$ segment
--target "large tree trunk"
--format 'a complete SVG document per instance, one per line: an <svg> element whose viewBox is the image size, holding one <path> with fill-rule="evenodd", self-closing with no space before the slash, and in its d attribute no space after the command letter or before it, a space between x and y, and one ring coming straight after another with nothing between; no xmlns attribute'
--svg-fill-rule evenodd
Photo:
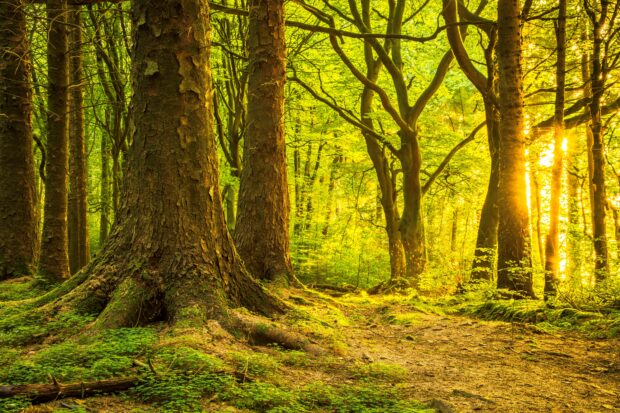
<svg viewBox="0 0 620 413"><path fill-rule="evenodd" d="M0 280L9 277L32 273L37 249L37 224L36 201L37 197L35 181L32 129L32 90L30 80L31 63L26 21L25 0L7 0L0 2L0 221Z"/></svg>
<svg viewBox="0 0 620 413"><path fill-rule="evenodd" d="M226 323L230 318L228 307L242 306L266 314L282 310L283 306L252 279L242 264L226 227L218 180L218 161L210 109L211 79L209 63L209 13L207 0L132 0L133 54L132 144L128 152L123 201L113 230L102 252L81 272L62 286L78 285L54 304L99 314L98 325L106 327L129 326L162 318L175 322L200 323L211 317Z"/></svg>
<svg viewBox="0 0 620 413"><path fill-rule="evenodd" d="M80 6L72 6L69 11L70 37L70 77L71 89L69 97L69 178L68 213L68 241L70 270L72 275L88 263L90 256L90 251L87 216L88 210L87 196L88 186L87 160L84 118L83 85L82 30Z"/></svg>
<svg viewBox="0 0 620 413"><path fill-rule="evenodd" d="M524 296L534 296L532 285L532 271L528 208L526 196L525 167L525 147L523 106L524 102L522 83L521 54L520 4L519 0L498 0L498 51L500 106L500 146L499 150L500 168L499 195L498 201L499 211L498 244L498 288L504 288Z"/></svg>
<svg viewBox="0 0 620 413"><path fill-rule="evenodd" d="M240 254L251 273L262 279L291 281L292 267L290 257L289 219L290 205L288 190L284 127L284 91L286 59L283 0L251 0L250 5L248 46L249 54L247 132L244 141L243 168L240 181L239 202L235 239Z"/></svg>
<svg viewBox="0 0 620 413"><path fill-rule="evenodd" d="M549 232L545 244L545 281L544 292L545 298L555 295L559 278L559 228L560 206L563 166L563 151L562 146L564 138L564 114L566 55L566 0L559 0L559 8L556 29L556 50L557 54L556 67L556 88L554 122L554 158L552 167Z"/></svg>
<svg viewBox="0 0 620 413"><path fill-rule="evenodd" d="M39 272L45 278L51 281L56 281L64 279L70 275L68 253L68 238L67 222L68 200L68 90L69 72L68 59L67 4L66 0L51 0L47 2L48 34L48 109L47 123L48 127L47 144L46 183L43 226Z"/></svg>

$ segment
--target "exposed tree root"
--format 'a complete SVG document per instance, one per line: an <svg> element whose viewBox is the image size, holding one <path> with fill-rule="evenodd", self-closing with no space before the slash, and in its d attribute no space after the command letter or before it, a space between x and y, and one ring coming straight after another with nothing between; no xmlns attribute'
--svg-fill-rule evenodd
<svg viewBox="0 0 620 413"><path fill-rule="evenodd" d="M286 349L297 350L301 350L313 355L321 355L327 352L323 347L311 341L308 337L287 328L272 321L246 313L235 312L232 321L231 327L235 330L242 332L246 334L251 344L262 345L276 344Z"/></svg>
<svg viewBox="0 0 620 413"><path fill-rule="evenodd" d="M392 279L383 282L367 290L367 293L371 295L386 294L392 294L405 293L408 289L415 288L414 283L404 278L398 278L396 279Z"/></svg>

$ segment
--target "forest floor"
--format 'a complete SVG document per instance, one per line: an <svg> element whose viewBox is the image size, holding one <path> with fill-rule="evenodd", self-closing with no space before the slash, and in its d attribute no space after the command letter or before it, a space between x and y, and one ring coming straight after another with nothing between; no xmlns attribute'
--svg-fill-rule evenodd
<svg viewBox="0 0 620 413"><path fill-rule="evenodd" d="M455 307L415 297L350 295L338 298L299 290L285 290L280 293L294 308L279 323L304 333L327 352L315 355L268 346L255 346L213 324L205 327L174 329L164 323L146 327L97 332L90 329L91 318L68 317L51 329L42 329L38 322L0 331L0 384L49 383L50 377L64 383L137 375L145 377L138 387L117 395L104 395L82 399L66 399L30 407L25 400L0 399L0 412L26 411L30 413L59 412L259 412L282 413L325 412L347 413L558 412L620 412L620 343L617 332L601 334L601 325L618 329L620 318L596 317L596 336L576 329L560 328L548 323L511 323L464 316ZM9 287L0 285L0 314L4 310L1 302L21 291L27 291L27 285ZM579 322L589 323L588 317Z"/></svg>
<svg viewBox="0 0 620 413"><path fill-rule="evenodd" d="M344 336L351 349L369 362L379 361L401 365L408 370L403 389L418 400L439 400L449 404L457 412L613 412L620 412L620 342L616 339L601 340L589 339L577 333L545 332L532 325L478 320L461 316L450 316L413 312L406 306L379 306L354 307L349 317L357 322L345 328Z"/></svg>

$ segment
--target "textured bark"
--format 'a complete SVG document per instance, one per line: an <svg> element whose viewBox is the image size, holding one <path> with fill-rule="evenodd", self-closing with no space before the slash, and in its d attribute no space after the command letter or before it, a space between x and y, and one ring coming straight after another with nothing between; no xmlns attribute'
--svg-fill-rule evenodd
<svg viewBox="0 0 620 413"><path fill-rule="evenodd" d="M591 62L590 80L592 95L589 107L591 119L590 126L592 141L589 151L591 151L592 172L590 184L591 188L591 195L592 231L595 255L594 270L596 281L602 281L609 275L608 250L606 228L606 208L607 200L606 195L604 143L601 114L601 102L604 93L606 73L603 72L603 49L606 48L602 26L606 24L605 16L609 5L608 1L601 1L601 18L592 18L593 24L593 48Z"/></svg>
<svg viewBox="0 0 620 413"><path fill-rule="evenodd" d="M48 108L47 123L48 129L46 150L47 154L46 167L46 181L43 228L41 244L41 255L39 265L39 273L45 278L51 281L57 281L69 277L68 240L67 222L68 200L68 93L69 69L68 60L67 5L66 0L51 0L47 2L48 34Z"/></svg>
<svg viewBox="0 0 620 413"><path fill-rule="evenodd" d="M88 227L88 205L87 201L88 181L86 143L84 117L83 86L82 27L80 6L71 6L69 13L70 69L69 122L69 184L68 207L68 237L69 259L71 275L75 273L89 262L90 254L90 247Z"/></svg>
<svg viewBox="0 0 620 413"><path fill-rule="evenodd" d="M122 205L107 243L95 260L61 287L71 290L52 305L100 314L96 325L104 327L128 326L163 318L175 323L198 324L212 317L226 323L230 319L229 306L244 306L264 314L280 311L285 307L253 280L244 267L226 227L218 180L218 160L211 116L211 77L209 65L209 9L206 0L133 0L132 4L133 38L133 55L132 144L128 152L126 178Z"/></svg>
<svg viewBox="0 0 620 413"><path fill-rule="evenodd" d="M529 220L526 196L525 170L525 147L523 107L524 100L522 83L521 52L520 6L518 0L498 0L498 49L500 110L501 114L500 127L500 143L499 152L500 168L499 195L498 199L499 213L498 242L498 288L504 288L524 296L533 296L532 279L531 247L529 229Z"/></svg>
<svg viewBox="0 0 620 413"><path fill-rule="evenodd" d="M30 80L31 65L29 44L26 25L25 2L20 0L0 1L0 222L0 279L32 273L37 249L37 233L36 192L32 138L32 92Z"/></svg>
<svg viewBox="0 0 620 413"><path fill-rule="evenodd" d="M35 384L7 385L0 386L0 398L17 397L23 397L27 398L33 403L41 403L69 397L76 397L83 398L97 394L123 391L135 386L140 383L140 378L136 376L131 376L90 382L70 383Z"/></svg>
<svg viewBox="0 0 620 413"><path fill-rule="evenodd" d="M284 92L286 57L284 25L284 0L252 0L250 4L248 45L249 49L248 102L247 130L244 142L243 169L241 173L235 241L240 254L251 273L262 279L291 281L292 272L290 253L289 219L290 205L288 191L284 129Z"/></svg>
<svg viewBox="0 0 620 413"><path fill-rule="evenodd" d="M495 56L495 49L497 38L495 30L488 30L489 43L485 50L485 58L487 69L487 78L478 70L469 57L463 41L464 29L459 29L456 23L460 20L458 16L466 13L466 17L476 16L486 6L486 1L481 1L477 11L473 14L466 10L463 4L454 0L444 0L444 8L442 12L446 24L450 25L447 29L447 36L454 55L462 71L483 96L488 143L491 161L491 167L486 194L481 213L472 265L471 280L475 282L484 280L490 281L493 277L497 245L497 234L499 217L497 204L499 175L499 112L496 105L497 85L497 66Z"/></svg>
<svg viewBox="0 0 620 413"><path fill-rule="evenodd" d="M556 51L557 55L556 66L556 79L554 141L554 156L551 181L550 216L549 232L545 244L545 281L544 292L545 298L555 295L559 278L559 231L560 203L563 167L563 153L562 146L564 138L564 112L565 90L566 50L566 15L567 9L566 0L559 0L558 20L556 26Z"/></svg>
<svg viewBox="0 0 620 413"><path fill-rule="evenodd" d="M497 204L499 177L499 143L500 139L499 128L499 113L491 103L485 100L485 104L487 125L487 136L491 161L491 166L487 190L480 217L476 242L476 246L472 267L471 280L476 281L484 280L489 281L493 279L493 274L496 256L497 240L497 235L499 220L499 212Z"/></svg>
<svg viewBox="0 0 620 413"><path fill-rule="evenodd" d="M110 214L111 199L110 188L110 173L109 168L110 152L108 143L106 137L102 136L100 145L101 157L101 170L100 193L100 217L99 240L99 248L104 244L108 237L111 223Z"/></svg>

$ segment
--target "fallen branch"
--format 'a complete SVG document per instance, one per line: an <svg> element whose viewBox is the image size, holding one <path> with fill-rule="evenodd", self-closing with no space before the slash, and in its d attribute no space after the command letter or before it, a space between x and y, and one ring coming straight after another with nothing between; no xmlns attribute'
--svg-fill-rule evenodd
<svg viewBox="0 0 620 413"><path fill-rule="evenodd" d="M49 384L32 384L4 385L0 386L0 398L5 398L21 396L29 398L32 403L41 403L69 397L77 397L82 398L101 393L109 393L123 391L131 388L135 386L139 383L139 377L135 376L130 376L97 381L64 384L56 382Z"/></svg>

